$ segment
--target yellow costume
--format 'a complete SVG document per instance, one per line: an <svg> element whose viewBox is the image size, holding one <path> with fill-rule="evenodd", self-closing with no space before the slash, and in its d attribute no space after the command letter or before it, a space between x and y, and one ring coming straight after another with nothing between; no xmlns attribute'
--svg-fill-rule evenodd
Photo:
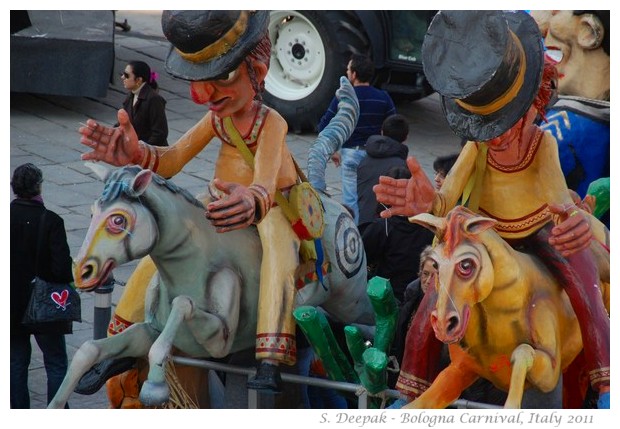
<svg viewBox="0 0 620 429"><path fill-rule="evenodd" d="M484 189L480 196L478 212L498 221L494 228L503 239L515 239L528 237L551 220L551 214L548 209L549 204L571 203L572 199L566 187L559 163L557 142L551 133L538 130L529 144L523 157L517 164L508 166L501 165L494 160L493 150L489 149L482 181ZM443 186L436 194L433 204L432 214L444 217L455 206L461 197L470 177L475 174L476 162L482 143L470 141L464 147L459 157L446 178ZM593 232L596 238L605 243L609 240L600 222L592 222Z"/></svg>

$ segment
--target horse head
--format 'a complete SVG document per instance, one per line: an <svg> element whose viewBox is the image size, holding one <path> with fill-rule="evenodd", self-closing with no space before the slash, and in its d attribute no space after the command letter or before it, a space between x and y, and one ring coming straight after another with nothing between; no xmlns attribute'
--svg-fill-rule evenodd
<svg viewBox="0 0 620 429"><path fill-rule="evenodd" d="M135 166L122 168L115 171L103 170L100 165L92 169L105 183L102 196L95 201L91 209L92 213L91 222L86 237L74 262L73 269L75 284L78 289L88 291L92 290L103 284L114 268L126 262L145 256L153 246L158 234L158 228L153 216L142 202L141 198L153 180L154 174L149 170L143 170Z"/></svg>
<svg viewBox="0 0 620 429"><path fill-rule="evenodd" d="M433 280L438 293L436 307L431 316L431 322L437 338L447 344L461 341L467 330L471 308L486 298L492 292L494 281L494 271L489 254L481 238L481 234L493 226L497 221L476 215L462 206L457 206L444 219L428 214L423 214L410 218L410 221L424 226L434 232L438 241L431 256L438 265L438 276Z"/></svg>

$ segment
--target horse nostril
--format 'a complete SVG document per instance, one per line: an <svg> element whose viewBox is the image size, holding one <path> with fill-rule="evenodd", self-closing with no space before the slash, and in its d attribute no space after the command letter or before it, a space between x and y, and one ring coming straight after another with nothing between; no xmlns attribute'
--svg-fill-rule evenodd
<svg viewBox="0 0 620 429"><path fill-rule="evenodd" d="M92 264L87 264L83 266L81 273L81 277L83 280L87 280L88 279L93 275L94 271L94 265Z"/></svg>
<svg viewBox="0 0 620 429"><path fill-rule="evenodd" d="M457 316L453 316L448 319L448 323L447 330L449 332L453 331L458 325L459 323L459 319Z"/></svg>

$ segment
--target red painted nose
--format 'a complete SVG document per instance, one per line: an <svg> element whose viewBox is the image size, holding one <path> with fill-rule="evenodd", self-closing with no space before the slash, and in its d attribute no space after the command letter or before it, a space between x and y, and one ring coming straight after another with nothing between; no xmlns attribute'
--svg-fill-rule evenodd
<svg viewBox="0 0 620 429"><path fill-rule="evenodd" d="M195 103L200 104L204 104L210 101L213 93L214 89L213 85L207 82L191 82L190 87L190 91L192 99Z"/></svg>

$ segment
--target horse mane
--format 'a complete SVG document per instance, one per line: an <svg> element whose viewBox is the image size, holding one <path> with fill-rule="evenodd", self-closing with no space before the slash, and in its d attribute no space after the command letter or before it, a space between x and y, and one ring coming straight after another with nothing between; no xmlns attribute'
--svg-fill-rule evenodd
<svg viewBox="0 0 620 429"><path fill-rule="evenodd" d="M100 201L103 203L110 202L124 195L130 196L132 195L128 192L131 180L142 170L140 166L126 166L112 172L106 180ZM155 184L166 189L174 194L180 194L186 201L195 206L204 209L203 203L197 199L185 189L179 186L155 173L153 173L152 180Z"/></svg>
<svg viewBox="0 0 620 429"><path fill-rule="evenodd" d="M442 237L438 237L444 244L444 252L446 256L451 256L458 245L467 239L473 241L481 241L481 240L478 234L471 233L464 228L463 226L466 220L476 216L473 212L463 206L456 206L448 215L446 219L446 225L442 235Z"/></svg>

